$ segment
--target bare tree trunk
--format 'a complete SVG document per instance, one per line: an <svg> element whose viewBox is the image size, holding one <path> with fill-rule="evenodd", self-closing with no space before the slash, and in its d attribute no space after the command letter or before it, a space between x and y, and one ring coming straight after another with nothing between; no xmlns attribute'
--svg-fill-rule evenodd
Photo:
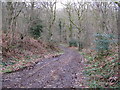
<svg viewBox="0 0 120 90"><path fill-rule="evenodd" d="M48 33L49 31L48 36L48 41L51 41L52 39L53 33L52 29L55 21L56 19L56 1L52 2L54 3L51 2L47 2L47 6L43 4L43 6L46 6L48 14L49 13L50 13L50 17L48 23L49 21L48 28ZM50 9L50 10L49 11L49 9Z"/></svg>
<svg viewBox="0 0 120 90"><path fill-rule="evenodd" d="M71 7L71 3L67 3L69 4L66 6L66 8L68 15L69 22L69 26L70 36L69 34L70 41L73 37L73 36L72 33L73 35L72 28L73 30L72 22L72 18L71 9L72 11Z"/></svg>
<svg viewBox="0 0 120 90"><path fill-rule="evenodd" d="M78 8L76 4L74 4L74 8L77 15L78 21L78 25L77 25L73 22L71 23L75 26L77 26L76 27L78 30L78 49L80 52L82 48L81 37L82 39L81 34L81 33L83 29L82 28L83 14L85 9L84 4L85 6L85 3L81 4L82 3L77 2L78 6Z"/></svg>
<svg viewBox="0 0 120 90"><path fill-rule="evenodd" d="M12 2L7 2L7 6L6 6L8 14L7 23L8 21L8 30L12 29L11 28L12 21L13 11L14 10Z"/></svg>
<svg viewBox="0 0 120 90"><path fill-rule="evenodd" d="M118 4L117 2L118 8L118 14L117 19L117 23L118 35L118 46L120 46L119 39L120 41L120 1Z"/></svg>
<svg viewBox="0 0 120 90"><path fill-rule="evenodd" d="M8 17L6 21L8 22L8 28L7 29L9 30L8 33L11 33L11 39L10 44L12 45L14 42L14 34L16 30L16 22L17 18L21 12L23 7L18 11L16 10L20 8L17 7L22 4L18 3L20 2L7 2L6 9L7 7ZM6 35L7 35L7 34L6 33Z"/></svg>

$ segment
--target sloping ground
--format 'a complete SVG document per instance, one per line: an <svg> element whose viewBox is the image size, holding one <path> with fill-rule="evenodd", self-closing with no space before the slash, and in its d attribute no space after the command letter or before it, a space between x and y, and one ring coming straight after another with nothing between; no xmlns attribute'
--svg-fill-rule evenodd
<svg viewBox="0 0 120 90"><path fill-rule="evenodd" d="M64 54L60 56L52 58L46 59L44 59L37 63L35 66L27 68L22 71L20 71L8 74L3 74L3 88L8 87L14 88L18 87L27 88L61 88L83 88L87 86L86 83L86 79L87 79L83 74L83 69L85 66L83 57L76 51L75 51L71 49L65 48L61 48L64 50Z"/></svg>
<svg viewBox="0 0 120 90"><path fill-rule="evenodd" d="M107 56L99 56L98 58L97 52L96 54L95 50L89 49L85 49L80 53L87 59L85 60L87 64L85 71L85 73L89 78L88 83L89 81L89 87L92 88L120 88L120 80L119 67L120 63L119 62L118 47L113 47Z"/></svg>
<svg viewBox="0 0 120 90"><path fill-rule="evenodd" d="M12 44L11 43L12 37L11 39L11 34L6 35L5 33L2 33L2 56L3 60L2 58L2 63L0 63L3 67L2 69L4 69L1 71L5 72L9 72L17 70L24 67L28 66L33 63L38 62L35 60L39 60L36 58L42 58L47 54L50 52L57 51L58 51L57 46L51 45L52 47L51 49L50 44L47 43L42 41L43 40L36 40L32 38L27 36L22 39L20 39L21 37L19 33L15 33L14 38Z"/></svg>
<svg viewBox="0 0 120 90"><path fill-rule="evenodd" d="M3 33L2 36L2 45L3 57L3 61L6 61L7 59L8 58L15 57L19 59L20 57L25 55L26 54L30 55L31 54L39 54L37 53L41 54L47 52L45 48L46 48L46 43L41 42L43 41L32 39L34 38L29 37L25 37L25 38L21 40L20 37L20 35L18 34L16 34L13 40L13 42L14 43L10 44L11 42L11 38L12 40L11 35L11 34L6 35L6 34Z"/></svg>

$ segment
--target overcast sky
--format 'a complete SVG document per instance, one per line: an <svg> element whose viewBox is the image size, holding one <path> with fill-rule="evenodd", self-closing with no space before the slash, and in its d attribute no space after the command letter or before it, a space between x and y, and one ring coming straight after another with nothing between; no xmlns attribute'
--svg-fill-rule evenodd
<svg viewBox="0 0 120 90"><path fill-rule="evenodd" d="M120 0L57 0L57 9L59 9L63 8L63 5L60 3L64 3L64 4L68 2L79 2L77 1L81 2L79 1L90 2L91 1L102 2L115 1L120 1ZM0 0L0 1L4 1L2 2L7 1L12 1L16 2L16 1L20 2L24 1L28 2L33 1L39 1L37 2L44 1L56 1L54 0Z"/></svg>
<svg viewBox="0 0 120 90"><path fill-rule="evenodd" d="M59 2L66 2L71 1L71 2L75 1L73 2L80 1L88 1L86 2L90 1L88 2L93 1L102 2L115 1L120 1L120 0L56 0ZM20 1L18 2L27 1L39 1L37 2L42 1L55 1L53 0L0 0L1 1Z"/></svg>
<svg viewBox="0 0 120 90"><path fill-rule="evenodd" d="M59 9L63 8L63 4L62 6L61 1L62 3L73 2L82 2L80 1L85 2L89 2L93 1L98 2L103 2L116 1L120 1L120 0L56 0L58 1L57 5L57 9Z"/></svg>
<svg viewBox="0 0 120 90"><path fill-rule="evenodd" d="M64 3L64 4L68 2L72 2L75 1L73 2L82 1L80 0L56 0L58 1L57 5L57 9L63 8L63 5L60 3Z"/></svg>

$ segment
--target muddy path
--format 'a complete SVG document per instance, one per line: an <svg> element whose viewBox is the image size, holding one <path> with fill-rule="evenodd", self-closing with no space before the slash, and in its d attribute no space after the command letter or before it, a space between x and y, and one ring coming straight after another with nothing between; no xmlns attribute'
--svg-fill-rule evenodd
<svg viewBox="0 0 120 90"><path fill-rule="evenodd" d="M3 78L2 82L3 88L9 87L10 88L82 88L86 87L86 79L83 74L83 67L85 67L84 62L84 58L78 53L79 52L68 48L60 47L64 50L64 54L57 57L46 59L44 59L36 64L35 66L28 68L25 69L21 71L19 71L12 73L7 74L3 74Z"/></svg>

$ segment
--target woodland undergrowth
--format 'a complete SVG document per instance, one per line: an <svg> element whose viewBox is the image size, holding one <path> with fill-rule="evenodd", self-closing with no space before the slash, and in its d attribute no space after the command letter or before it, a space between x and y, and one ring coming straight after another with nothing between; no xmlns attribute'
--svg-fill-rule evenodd
<svg viewBox="0 0 120 90"><path fill-rule="evenodd" d="M85 61L87 65L87 67L85 67L84 75L85 74L88 78L89 76L88 82L89 80L89 87L92 88L120 88L120 81L118 77L119 77L119 67L120 63L117 61L119 60L118 56L119 58L118 53L118 47L116 47L118 46L114 47L110 50L108 55L102 56L98 55L96 51L92 49L83 49L81 53L85 57Z"/></svg>
<svg viewBox="0 0 120 90"><path fill-rule="evenodd" d="M41 40L37 39L39 40L33 38L29 36L24 37L24 39L20 39L20 35L19 33L15 33L14 38L12 44L11 43L11 34L7 34L7 35L4 33L2 33L2 62L1 60L0 64L2 67L2 72L5 73L15 71L25 67L27 67L34 64L44 58L48 58L53 56L57 54L59 54L60 50L58 49L57 45L51 42L52 43L45 42Z"/></svg>

